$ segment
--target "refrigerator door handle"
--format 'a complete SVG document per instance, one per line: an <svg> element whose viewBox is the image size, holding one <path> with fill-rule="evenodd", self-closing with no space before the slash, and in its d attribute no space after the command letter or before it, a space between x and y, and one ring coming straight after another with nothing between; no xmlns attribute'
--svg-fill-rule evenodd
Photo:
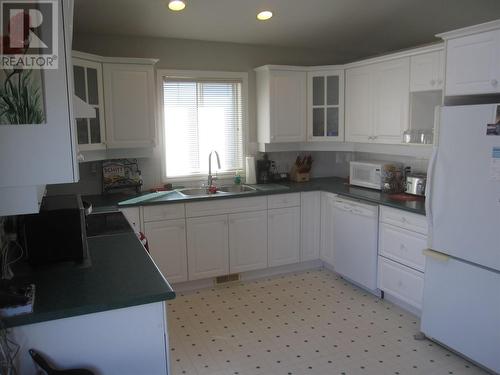
<svg viewBox="0 0 500 375"><path fill-rule="evenodd" d="M433 259L438 261L445 262L449 260L450 258L449 256L440 252L430 249L424 249L422 252L424 256L433 258Z"/></svg>
<svg viewBox="0 0 500 375"><path fill-rule="evenodd" d="M432 191L433 177L437 155L438 149L434 146L433 150L430 162L429 162L425 195L426 199L425 200L425 208L428 227L429 243L431 243L433 222L432 213Z"/></svg>

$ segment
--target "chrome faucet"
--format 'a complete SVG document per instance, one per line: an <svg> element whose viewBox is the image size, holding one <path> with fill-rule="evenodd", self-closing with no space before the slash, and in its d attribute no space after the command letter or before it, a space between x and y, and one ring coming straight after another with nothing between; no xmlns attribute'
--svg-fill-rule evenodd
<svg viewBox="0 0 500 375"><path fill-rule="evenodd" d="M218 179L217 178L212 176L212 168L211 166L212 154L215 153L218 167L218 169L221 169L221 167L219 155L217 152L217 151L214 150L209 153L209 162L208 181L208 189L209 187L209 190L212 185L214 180Z"/></svg>

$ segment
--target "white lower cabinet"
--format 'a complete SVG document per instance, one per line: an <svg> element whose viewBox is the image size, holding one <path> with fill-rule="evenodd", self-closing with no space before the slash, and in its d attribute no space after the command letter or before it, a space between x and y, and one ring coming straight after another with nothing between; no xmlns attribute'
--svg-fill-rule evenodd
<svg viewBox="0 0 500 375"><path fill-rule="evenodd" d="M268 262L269 266L278 266L300 262L300 207L285 207L287 208L272 209L268 211Z"/></svg>
<svg viewBox="0 0 500 375"><path fill-rule="evenodd" d="M151 256L166 279L172 283L188 281L187 257L186 236L186 224L184 219L177 219L175 220L170 220L145 223L145 234L148 240L149 247Z"/></svg>
<svg viewBox="0 0 500 375"><path fill-rule="evenodd" d="M214 216L210 216L187 219L187 237L188 259L188 268L189 280L194 280L228 274L229 272L229 256L228 233L228 219L227 215L218 215Z"/></svg>
<svg viewBox="0 0 500 375"><path fill-rule="evenodd" d="M127 207L129 208L124 208L120 209L124 216L132 227L135 233L136 232L137 233L141 231L140 207Z"/></svg>
<svg viewBox="0 0 500 375"><path fill-rule="evenodd" d="M229 225L229 259L230 265L229 267L230 273L236 273L267 268L268 264L267 239L268 224L267 211L259 211L255 212L248 212L228 215Z"/></svg>
<svg viewBox="0 0 500 375"><path fill-rule="evenodd" d="M379 256L378 263L378 288L418 309L422 308L424 280L424 274L420 272L385 258Z"/></svg>
<svg viewBox="0 0 500 375"><path fill-rule="evenodd" d="M421 310L422 306L425 260L422 251L427 248L427 229L425 216L383 206L380 211L378 256L378 288L391 296L395 297L416 309Z"/></svg>
<svg viewBox="0 0 500 375"><path fill-rule="evenodd" d="M333 232L334 212L335 194L322 192L321 195L321 225L320 248L320 259L329 265L333 266L334 262L334 237Z"/></svg>
<svg viewBox="0 0 500 375"><path fill-rule="evenodd" d="M321 193L317 191L312 192L305 192L301 193L301 262L302 261L314 260L319 258L320 248L320 235L321 213Z"/></svg>

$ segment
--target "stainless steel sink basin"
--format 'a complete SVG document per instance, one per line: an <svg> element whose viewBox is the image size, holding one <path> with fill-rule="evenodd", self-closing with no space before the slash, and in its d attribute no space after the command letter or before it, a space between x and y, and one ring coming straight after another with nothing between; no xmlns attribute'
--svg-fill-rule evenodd
<svg viewBox="0 0 500 375"><path fill-rule="evenodd" d="M217 189L221 192L228 193L243 193L256 191L256 189L250 186L246 185L238 185L234 184L236 185L232 185L222 186Z"/></svg>
<svg viewBox="0 0 500 375"><path fill-rule="evenodd" d="M256 191L256 189L250 186L246 185L227 185L223 186L217 187L217 193L208 193L206 188L202 187L198 188L186 188L178 190L178 193L182 195L187 197L206 196L228 195L241 194Z"/></svg>
<svg viewBox="0 0 500 375"><path fill-rule="evenodd" d="M206 188L184 188L186 189L181 189L177 191L182 195L187 196L204 196L215 195L218 193L212 193L210 194L208 193Z"/></svg>

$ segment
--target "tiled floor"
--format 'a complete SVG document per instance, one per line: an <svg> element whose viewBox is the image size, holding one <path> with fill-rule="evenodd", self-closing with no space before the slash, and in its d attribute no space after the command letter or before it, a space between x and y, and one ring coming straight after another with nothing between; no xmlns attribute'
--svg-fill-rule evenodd
<svg viewBox="0 0 500 375"><path fill-rule="evenodd" d="M173 374L208 375L305 374L368 374L372 375L401 374L480 374L485 373L472 364L429 341L415 341L412 335L418 332L419 322L416 318L390 303L379 299L348 283L329 271L322 269L291 274L181 294L169 304L169 324L171 359Z"/></svg>

